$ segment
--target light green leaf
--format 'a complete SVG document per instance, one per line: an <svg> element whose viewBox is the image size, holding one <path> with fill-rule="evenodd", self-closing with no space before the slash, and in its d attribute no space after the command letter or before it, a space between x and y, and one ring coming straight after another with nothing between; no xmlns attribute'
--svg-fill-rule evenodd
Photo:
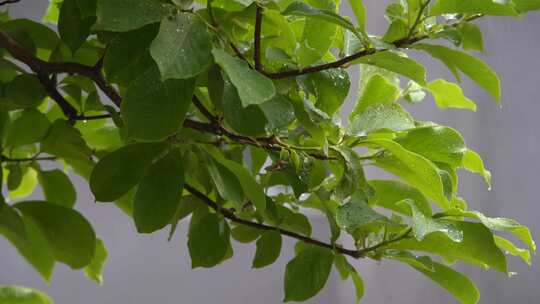
<svg viewBox="0 0 540 304"><path fill-rule="evenodd" d="M490 171L486 170L483 161L478 153L472 150L468 149L464 153L462 166L466 169L472 172L480 174L484 179L487 184L491 187L491 175Z"/></svg>
<svg viewBox="0 0 540 304"><path fill-rule="evenodd" d="M128 137L142 141L161 141L177 132L182 128L185 117L191 103L195 83L195 79L188 79L182 80L170 79L162 82L157 66L153 66L135 80L134 80L128 88L123 102L121 107L122 117L126 125Z"/></svg>
<svg viewBox="0 0 540 304"><path fill-rule="evenodd" d="M363 0L348 0L349 4L358 22L358 26L359 30L363 32L365 31L366 17L367 11L363 3Z"/></svg>
<svg viewBox="0 0 540 304"><path fill-rule="evenodd" d="M519 257L526 263L530 266L531 266L531 255L529 250L516 247L513 243L506 239L502 237L495 235L494 238L496 245L507 254L508 254Z"/></svg>
<svg viewBox="0 0 540 304"><path fill-rule="evenodd" d="M426 85L426 71L424 67L417 62L400 54L388 51L378 52L371 55L363 57L355 62L358 63L372 65L401 75L413 80L421 85Z"/></svg>
<svg viewBox="0 0 540 304"><path fill-rule="evenodd" d="M406 263L432 280L453 295L461 304L477 304L480 297L479 291L472 281L464 275L442 264L432 261L428 256L418 257L406 252L398 252L396 253L387 254L386 257Z"/></svg>
<svg viewBox="0 0 540 304"><path fill-rule="evenodd" d="M5 137L5 147L16 147L31 144L39 141L47 135L51 124L45 115L35 109L30 108L23 111L20 116L8 125Z"/></svg>
<svg viewBox="0 0 540 304"><path fill-rule="evenodd" d="M412 47L425 51L433 57L442 61L452 72L458 81L460 81L460 77L459 70L483 88L496 99L497 102L500 102L501 96L500 80L498 76L486 63L479 59L466 53L443 46L438 45L420 44L416 44Z"/></svg>
<svg viewBox="0 0 540 304"><path fill-rule="evenodd" d="M103 283L103 277L102 273L108 256L107 250L102 240L100 239L96 239L96 244L94 256L91 261L89 265L84 268L85 276L96 282L97 284L102 285Z"/></svg>
<svg viewBox="0 0 540 304"><path fill-rule="evenodd" d="M355 116L359 115L372 105L379 103L394 103L398 97L399 92L399 88L392 83L385 76L378 74L373 74L364 84L361 89L358 100L353 110L349 115L349 119L353 121Z"/></svg>
<svg viewBox="0 0 540 304"><path fill-rule="evenodd" d="M480 29L476 24L470 23L463 23L460 28L462 35L462 45L463 49L476 51L483 52L484 50L484 45L483 40L482 33Z"/></svg>
<svg viewBox="0 0 540 304"><path fill-rule="evenodd" d="M93 169L90 179L90 188L97 201L110 202L117 200L121 197L137 184L145 171L151 164L154 159L164 150L165 146L163 143L138 143L125 146L107 155L101 159Z"/></svg>
<svg viewBox="0 0 540 304"><path fill-rule="evenodd" d="M533 239L530 231L527 227L512 219L502 218L492 218L488 217L481 213L477 211L464 211L457 209L453 209L443 214L446 216L451 216L464 217L475 218L479 220L484 225L491 230L511 233L519 239L528 246L530 250L534 253L536 250L536 245Z"/></svg>
<svg viewBox="0 0 540 304"><path fill-rule="evenodd" d="M388 218L376 212L362 199L362 195L357 194L352 196L351 201L339 207L336 214L336 221L339 227L353 233L357 229L363 226L374 223L385 224L393 224Z"/></svg>
<svg viewBox="0 0 540 304"><path fill-rule="evenodd" d="M207 152L212 156L215 161L222 165L235 174L239 181L247 198L254 204L259 212L263 212L266 208L266 197L262 187L258 184L248 170L242 165L234 161L228 159L224 157L218 149L214 147L206 147Z"/></svg>
<svg viewBox="0 0 540 304"><path fill-rule="evenodd" d="M435 219L421 212L417 207L414 201L406 199L398 203L398 205L407 205L411 208L412 214L412 227L415 238L419 241L421 241L428 235L432 233L439 232L444 234L451 240L455 242L461 242L463 239L463 233L456 226L452 221L437 219Z"/></svg>
<svg viewBox="0 0 540 304"><path fill-rule="evenodd" d="M287 264L285 275L285 295L284 302L295 301L305 301L315 296L325 285L330 273L334 258L334 254L328 249L310 246L306 249L301 251L298 255Z"/></svg>
<svg viewBox="0 0 540 304"><path fill-rule="evenodd" d="M257 247L256 253L253 261L252 268L262 268L271 264L275 262L279 256L281 251L282 241L281 233L277 230L270 230L263 233L256 243Z"/></svg>
<svg viewBox="0 0 540 304"><path fill-rule="evenodd" d="M440 108L444 109L448 108L467 109L474 111L476 111L476 104L471 100L464 95L461 87L453 83L440 79L438 79L428 84L427 88L431 93L434 97L436 105Z"/></svg>
<svg viewBox="0 0 540 304"><path fill-rule="evenodd" d="M287 16L303 16L308 17L322 21L328 22L342 27L354 33L358 33L357 32L353 24L348 20L330 10L316 8L308 4L303 2L295 1L290 4L282 13L282 15Z"/></svg>
<svg viewBox="0 0 540 304"><path fill-rule="evenodd" d="M196 76L209 67L213 60L211 51L212 47L211 37L208 32L206 26L199 17L191 13L184 12L165 19L161 23L159 33L156 38L151 44L150 51L160 70L161 74L163 80L170 79L184 79Z"/></svg>
<svg viewBox="0 0 540 304"><path fill-rule="evenodd" d="M199 219L192 218L192 221L197 220L190 228L188 244L190 254L192 261L192 268L203 267L209 268L219 264L225 257L230 246L230 231L227 222L223 219L212 213L208 213Z"/></svg>
<svg viewBox="0 0 540 304"><path fill-rule="evenodd" d="M540 1L538 0L512 0L512 1L515 5L516 10L520 13L536 10L540 9Z"/></svg>
<svg viewBox="0 0 540 304"><path fill-rule="evenodd" d="M500 272L507 273L507 266L505 256L497 246L494 241L493 234L483 224L467 222L456 222L457 228L463 232L463 241L459 242L449 242L447 237L442 233L434 233L426 236L423 241L418 241L414 239L407 239L388 245L392 248L427 252L439 255L445 258L454 259L459 259L469 263L485 267L486 268L492 267Z"/></svg>
<svg viewBox="0 0 540 304"><path fill-rule="evenodd" d="M164 157L153 164L146 170L141 180L134 198L133 212L133 216L138 233L151 233L164 227L171 222L180 204L182 196L184 180L184 172L181 152L177 149L170 152Z"/></svg>
<svg viewBox="0 0 540 304"><path fill-rule="evenodd" d="M96 238L93 229L86 219L76 211L50 203L38 201L28 201L15 204L14 207L20 210L24 217L29 217L36 225L46 238L52 249L56 260L63 262L75 269L79 269L84 267L90 263L94 255Z"/></svg>
<svg viewBox="0 0 540 304"><path fill-rule="evenodd" d="M69 178L63 171L56 169L55 170L45 171L39 171L38 178L44 193L46 200L51 203L57 204L64 207L71 208L75 205L77 196L76 190Z"/></svg>
<svg viewBox="0 0 540 304"><path fill-rule="evenodd" d="M219 49L213 49L212 52L216 62L226 73L232 83L236 88L243 107L246 107L253 104L261 104L271 99L276 93L274 85L272 81L258 72L249 68L246 62L230 55L224 51Z"/></svg>
<svg viewBox="0 0 540 304"><path fill-rule="evenodd" d="M460 166L464 155L467 150L464 140L460 134L455 130L451 128L442 126L428 126L426 127L422 127L411 130L403 137L397 139L396 141L404 148L410 151L421 155L435 162L445 163L449 165L453 168Z"/></svg>
<svg viewBox="0 0 540 304"><path fill-rule="evenodd" d="M432 212L430 204L422 193L416 188L407 185L398 181L388 180L370 180L369 185L374 189L374 196L370 198L369 203L371 205L376 205L410 216L412 215L411 211L409 207L397 203L407 199L413 200L417 208L424 214L431 217Z"/></svg>
<svg viewBox="0 0 540 304"><path fill-rule="evenodd" d="M97 21L94 29L107 31L122 32L136 29L148 24L161 21L163 18L173 13L176 8L172 5L160 1L150 0L98 0L97 5Z"/></svg>
<svg viewBox="0 0 540 304"><path fill-rule="evenodd" d="M430 15L434 16L442 14L463 13L483 14L503 16L516 16L518 15L512 2L505 4L503 3L507 1L482 0L438 0L431 8Z"/></svg>
<svg viewBox="0 0 540 304"><path fill-rule="evenodd" d="M383 129L389 129L395 131L401 131L413 128L415 127L414 120L410 114L400 105L396 103L376 103L370 106L369 106L362 112L352 118L349 128L351 133L358 136L364 136L376 131Z"/></svg>
<svg viewBox="0 0 540 304"><path fill-rule="evenodd" d="M35 289L19 286L12 286L0 285L0 303L9 304L54 304L54 301L48 296L44 293Z"/></svg>
<svg viewBox="0 0 540 304"><path fill-rule="evenodd" d="M397 143L386 139L369 139L361 143L361 145L369 144L376 145L391 152L392 156L383 157L376 160L376 165L389 172L401 178L411 185L418 188L424 195L433 200L443 209L448 209L450 204L445 194L443 182L438 169L434 164L422 156L407 150Z"/></svg>

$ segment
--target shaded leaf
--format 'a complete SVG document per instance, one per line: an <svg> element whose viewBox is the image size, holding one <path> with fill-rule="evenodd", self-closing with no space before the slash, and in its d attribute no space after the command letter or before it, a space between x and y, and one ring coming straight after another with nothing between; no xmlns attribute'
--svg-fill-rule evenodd
<svg viewBox="0 0 540 304"><path fill-rule="evenodd" d="M270 230L263 233L256 243L257 247L256 253L253 261L252 268L262 268L271 264L275 262L279 256L281 251L282 241L281 233L277 230Z"/></svg>

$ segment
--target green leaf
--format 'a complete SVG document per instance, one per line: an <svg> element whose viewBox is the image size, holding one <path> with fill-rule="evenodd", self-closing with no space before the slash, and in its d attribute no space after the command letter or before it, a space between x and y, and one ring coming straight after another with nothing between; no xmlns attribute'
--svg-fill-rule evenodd
<svg viewBox="0 0 540 304"><path fill-rule="evenodd" d="M4 235L17 249L20 254L28 261L44 279L45 281L49 282L54 268L55 258L51 248L44 236L32 221L26 218L21 218L14 208L5 205L0 207L0 234Z"/></svg>
<svg viewBox="0 0 540 304"><path fill-rule="evenodd" d="M182 127L186 115L190 105L195 84L195 79L176 80L170 79L163 82L156 66L153 66L135 80L134 80L128 88L123 102L121 107L122 117L126 125L128 137L142 141L161 141L179 131Z"/></svg>
<svg viewBox="0 0 540 304"><path fill-rule="evenodd" d="M536 10L540 9L540 1L536 0L512 0L512 1L515 5L516 10L520 13Z"/></svg>
<svg viewBox="0 0 540 304"><path fill-rule="evenodd" d="M18 203L13 206L18 209L25 217L29 217L41 231L53 250L56 260L63 262L72 268L77 269L82 268L89 264L94 256L96 239L95 234L91 226L83 216L74 210L46 202L36 201L30 201L26 202Z"/></svg>
<svg viewBox="0 0 540 304"><path fill-rule="evenodd" d="M378 52L371 55L363 57L355 62L358 63L372 65L404 76L414 81L423 86L426 85L426 71L424 67L415 61L400 54L388 51Z"/></svg>
<svg viewBox="0 0 540 304"><path fill-rule="evenodd" d="M403 148L423 156L435 162L445 163L449 165L453 168L460 166L462 163L463 157L467 149L463 138L457 131L451 128L442 126L429 126L427 127L422 127L411 130L403 137L396 140Z"/></svg>
<svg viewBox="0 0 540 304"><path fill-rule="evenodd" d="M280 232L277 230L270 230L263 233L256 243L257 247L256 253L253 261L252 268L262 268L266 266L270 265L276 261L280 254L282 245L282 238Z"/></svg>
<svg viewBox="0 0 540 304"><path fill-rule="evenodd" d="M531 255L529 250L516 247L513 243L506 239L502 237L495 235L494 238L496 245L502 250L504 250L505 254L508 254L519 257L526 263L530 266L531 266Z"/></svg>
<svg viewBox="0 0 540 304"><path fill-rule="evenodd" d="M486 63L479 59L466 53L443 46L438 45L420 44L416 44L412 47L418 49L425 51L433 57L442 61L452 72L458 81L460 81L460 77L459 70L483 88L500 103L501 95L500 80L498 76Z"/></svg>
<svg viewBox="0 0 540 304"><path fill-rule="evenodd" d="M406 263L432 280L453 295L461 304L477 304L480 297L478 289L470 279L458 272L444 265L433 261L428 257L418 257L406 252L395 252L397 253L386 254L385 257Z"/></svg>
<svg viewBox="0 0 540 304"><path fill-rule="evenodd" d="M44 193L46 200L51 203L57 204L64 207L71 208L75 205L77 196L76 190L69 178L63 171L56 169L55 170L45 171L39 171L38 178Z"/></svg>
<svg viewBox="0 0 540 304"><path fill-rule="evenodd" d="M81 47L87 39L90 33L90 29L95 21L95 17L83 17L78 5L77 0L64 0L61 5L58 23L58 30L61 38L70 48L73 53Z"/></svg>
<svg viewBox="0 0 540 304"><path fill-rule="evenodd" d="M434 97L436 105L440 108L445 109L450 108L463 109L467 109L471 110L475 112L477 107L475 103L464 95L461 87L453 83L440 79L438 79L428 84L427 88Z"/></svg>
<svg viewBox="0 0 540 304"><path fill-rule="evenodd" d="M388 218L376 212L371 208L368 205L365 200L362 199L362 195L355 194L351 199L351 201L339 207L336 214L336 221L339 227L348 231L353 232L357 229L363 226L374 223L385 224L393 224Z"/></svg>
<svg viewBox="0 0 540 304"><path fill-rule="evenodd" d="M445 195L443 182L439 173L439 169L431 162L422 156L407 150L397 143L386 139L369 139L360 144L374 144L391 152L392 156L383 157L376 160L376 165L389 172L401 178L411 185L418 188L424 195L433 200L443 209L448 209L450 206L449 202Z"/></svg>
<svg viewBox="0 0 540 304"><path fill-rule="evenodd" d="M103 277L102 273L108 256L107 250L102 240L100 239L96 239L95 253L89 265L87 265L84 269L85 276L96 282L97 284L102 285L103 283Z"/></svg>
<svg viewBox="0 0 540 304"><path fill-rule="evenodd" d="M354 121L354 117L362 113L369 107L378 103L392 103L397 100L399 92L399 88L389 81L387 77L379 74L373 74L364 84L361 89L358 100L353 110L349 115L349 120Z"/></svg>
<svg viewBox="0 0 540 304"><path fill-rule="evenodd" d="M367 11L363 3L363 0L348 0L349 4L358 22L358 26L359 30L363 32L365 31L366 17Z"/></svg>
<svg viewBox="0 0 540 304"><path fill-rule="evenodd" d="M160 1L152 0L98 0L97 5L97 21L94 29L99 30L122 32L139 28L145 25L161 21L165 17L172 14L175 8L174 6Z"/></svg>
<svg viewBox="0 0 540 304"><path fill-rule="evenodd" d="M463 222L456 221L457 228L463 232L463 241L459 242L449 242L447 237L442 233L434 233L426 236L423 241L418 241L414 239L407 239L388 245L392 248L408 250L421 251L436 254L446 258L455 259L459 259L469 263L485 267L486 268L492 267L500 272L507 273L507 266L505 256L497 246L494 241L493 234L484 225L479 223Z"/></svg>
<svg viewBox="0 0 540 304"><path fill-rule="evenodd" d="M54 301L48 296L44 293L35 289L19 286L12 286L0 285L0 302L6 304L54 304Z"/></svg>
<svg viewBox="0 0 540 304"><path fill-rule="evenodd" d="M225 257L230 246L230 232L228 224L224 219L213 213L208 213L201 218L196 220L195 224L192 224L189 234L188 246L192 262L192 268L203 267L209 268L219 264Z"/></svg>
<svg viewBox="0 0 540 304"><path fill-rule="evenodd" d="M236 176L226 167L215 161L211 158L206 158L205 161L211 178L220 196L227 201L231 201L237 203L240 207L244 200L244 193L241 184Z"/></svg>
<svg viewBox="0 0 540 304"><path fill-rule="evenodd" d="M311 246L302 251L286 265L285 280L285 296L284 301L305 301L315 296L325 285L330 273L334 258L334 254L328 249Z"/></svg>
<svg viewBox="0 0 540 304"><path fill-rule="evenodd" d="M376 205L410 216L412 215L410 208L397 203L406 199L409 199L414 201L417 208L424 214L431 217L432 212L430 204L422 193L416 188L407 185L398 181L388 180L370 180L369 183L370 187L374 190L374 196L370 198L369 203L371 205Z"/></svg>
<svg viewBox="0 0 540 304"><path fill-rule="evenodd" d="M161 23L159 33L156 38L152 43L150 51L160 70L161 74L163 80L170 79L184 79L196 76L209 67L213 60L211 51L212 47L211 37L208 32L206 26L199 17L191 13L180 13L175 16L164 19Z"/></svg>
<svg viewBox="0 0 540 304"><path fill-rule="evenodd" d="M113 152L108 154L99 161L93 170L90 179L90 188L97 201L110 202L117 200L121 197L137 184L147 168L151 165L153 161L165 148L164 144L160 143L138 143L125 146Z"/></svg>
<svg viewBox="0 0 540 304"><path fill-rule="evenodd" d="M213 49L212 52L216 62L226 73L232 83L236 88L243 107L246 107L253 104L255 105L264 103L272 98L276 93L274 85L272 81L258 72L249 68L246 62L238 58L232 56L220 49Z"/></svg>
<svg viewBox="0 0 540 304"><path fill-rule="evenodd" d="M34 109L26 109L21 114L21 116L14 120L8 127L6 132L4 145L7 147L16 147L31 144L38 142L46 136L49 130L51 124L45 115Z"/></svg>
<svg viewBox="0 0 540 304"><path fill-rule="evenodd" d="M313 86L313 93L316 97L316 107L330 116L332 116L339 110L346 99L350 88L350 80L348 74L344 69L331 69L329 70L309 74L304 81L308 81L310 86Z"/></svg>
<svg viewBox="0 0 540 304"><path fill-rule="evenodd" d="M106 76L109 81L114 82L126 87L148 69L148 67L154 64L149 51L150 45L158 33L159 27L155 24L151 24L135 30L118 34L115 38L108 43L104 59L104 69Z"/></svg>
<svg viewBox="0 0 540 304"><path fill-rule="evenodd" d="M206 147L207 152L212 156L215 161L222 165L235 174L239 181L246 196L255 206L259 212L263 212L266 208L266 196L261 185L258 184L248 170L242 165L234 161L230 160L226 158L221 154L217 148L213 147Z"/></svg>
<svg viewBox="0 0 540 304"><path fill-rule="evenodd" d="M491 187L491 175L490 171L486 170L483 161L478 153L472 150L468 149L464 153L462 166L466 169L472 172L480 174L484 179L487 184Z"/></svg>
<svg viewBox="0 0 540 304"><path fill-rule="evenodd" d="M287 98L280 94L276 94L272 99L264 103L259 105L259 107L268 121L268 129L275 130L287 127L295 118L294 109L291 103Z"/></svg>
<svg viewBox="0 0 540 304"><path fill-rule="evenodd" d="M251 226L243 225L240 224L231 230L231 235L233 239L241 243L243 243L247 244L252 242L258 239L263 231L252 227Z"/></svg>
<svg viewBox="0 0 540 304"><path fill-rule="evenodd" d="M20 74L5 86L5 98L9 101L11 106L15 109L21 109L34 107L40 104L47 95L46 91L36 76L28 74Z"/></svg>
<svg viewBox="0 0 540 304"><path fill-rule="evenodd" d="M182 156L179 150L175 149L167 154L167 155L150 166L144 174L141 180L134 198L133 212L133 216L138 233L151 233L160 229L170 223L179 207L182 197L184 178L184 171L182 161Z"/></svg>
<svg viewBox="0 0 540 304"><path fill-rule="evenodd" d="M468 50L483 52L484 50L484 45L483 40L482 33L480 29L477 25L470 23L463 23L460 28L462 35L462 45L463 49Z"/></svg>
<svg viewBox="0 0 540 304"><path fill-rule="evenodd" d="M445 216L451 216L464 217L475 218L479 220L484 225L489 229L492 230L511 233L519 239L528 246L530 250L534 253L536 250L536 245L533 239L529 229L527 227L512 219L502 218L492 218L488 217L481 213L477 211L463 211L458 209L454 209L444 213Z"/></svg>
<svg viewBox="0 0 540 304"><path fill-rule="evenodd" d="M41 145L42 151L59 157L77 159L82 159L86 160L90 159L92 152L82 137L80 131L72 126L66 121L58 119L51 126L49 133L45 139L43 140Z"/></svg>
<svg viewBox="0 0 540 304"><path fill-rule="evenodd" d="M395 131L401 131L413 128L415 127L414 120L410 114L400 105L396 103L376 103L370 106L369 106L362 112L352 118L349 128L351 133L358 136L364 136L376 131L384 129L389 129Z"/></svg>
<svg viewBox="0 0 540 304"><path fill-rule="evenodd" d="M422 241L426 236L432 233L439 232L445 234L448 238L454 242L461 242L463 239L463 233L457 227L454 222L448 220L440 219L435 219L430 216L423 213L418 209L414 201L407 199L397 204L403 205L407 205L411 208L412 214L412 230L415 237L418 241Z"/></svg>
<svg viewBox="0 0 540 304"><path fill-rule="evenodd" d="M502 16L517 16L518 14L515 9L512 2L488 0L438 0L431 8L429 15L434 16L442 14L463 13L482 14Z"/></svg>
<svg viewBox="0 0 540 304"><path fill-rule="evenodd" d="M353 24L348 20L330 10L316 8L308 4L303 2L295 1L290 4L282 13L282 15L287 16L303 16L335 24L349 30L354 33L358 33L357 32Z"/></svg>

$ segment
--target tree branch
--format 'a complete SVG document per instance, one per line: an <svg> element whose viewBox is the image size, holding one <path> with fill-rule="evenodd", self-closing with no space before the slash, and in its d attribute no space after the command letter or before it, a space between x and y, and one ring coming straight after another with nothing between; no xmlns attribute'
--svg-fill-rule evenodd
<svg viewBox="0 0 540 304"><path fill-rule="evenodd" d="M37 76L39 80L44 87L48 94L57 104L61 109L65 116L71 121L75 120L78 115L76 110L60 93L57 89L55 81L47 75L42 73L38 73Z"/></svg>
<svg viewBox="0 0 540 304"><path fill-rule="evenodd" d="M418 25L420 24L421 19L424 12L427 8L431 0L426 0L422 5L420 8L419 12L413 24L410 29L408 36L408 37L412 37L414 34Z"/></svg>
<svg viewBox="0 0 540 304"><path fill-rule="evenodd" d="M4 0L6 1L2 1L0 2L0 6L4 6L4 5L17 3L21 1L22 0Z"/></svg>
<svg viewBox="0 0 540 304"><path fill-rule="evenodd" d="M39 154L37 154L37 155L33 157L23 158L12 158L2 155L0 155L0 162L12 162L16 163L21 162L43 161L54 161L58 159L55 157L38 157Z"/></svg>
<svg viewBox="0 0 540 304"><path fill-rule="evenodd" d="M256 7L255 28L254 31L254 55L255 69L258 71L262 71L263 69L261 61L261 36L262 26L263 10L262 6L261 6L257 4Z"/></svg>
<svg viewBox="0 0 540 304"><path fill-rule="evenodd" d="M323 64L308 67L300 69L295 69L273 73L265 73L265 75L273 79L278 79L298 76L301 75L318 72L330 69L344 67L346 64L363 57L390 50L388 49L376 49L370 48L368 49L364 49L354 54L347 56L335 61ZM422 36L410 37L406 37L396 41L392 44L397 48L406 48L411 45L418 42L429 38L429 35L420 35ZM452 27L456 27L465 22L469 22L477 19L483 16L482 14L476 14L454 23L447 26Z"/></svg>
<svg viewBox="0 0 540 304"><path fill-rule="evenodd" d="M369 253L388 245L409 237L411 230L409 229L404 233L394 239L384 241L376 245L357 250L347 249L339 246L324 242L284 229L243 219L236 216L232 210L220 207L221 206L204 194L188 184L184 184L184 188L193 195L205 204L229 220L238 224L245 225L260 230L268 231L269 230L277 230L280 234L317 246L334 250L342 254L350 256L354 258L360 258L364 257Z"/></svg>
<svg viewBox="0 0 540 304"><path fill-rule="evenodd" d="M61 73L75 74L87 77L96 83L97 86L119 107L121 102L121 97L115 89L106 82L101 72L101 67L98 63L94 67L76 63L60 62L46 62L34 56L25 50L22 46L3 31L0 31L0 45L7 50L12 57L25 64L34 72L39 75L43 74L47 75Z"/></svg>

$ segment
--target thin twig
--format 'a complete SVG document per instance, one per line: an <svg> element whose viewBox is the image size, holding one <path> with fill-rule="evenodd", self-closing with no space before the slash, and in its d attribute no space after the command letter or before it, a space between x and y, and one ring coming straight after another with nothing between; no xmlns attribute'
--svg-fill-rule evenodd
<svg viewBox="0 0 540 304"><path fill-rule="evenodd" d="M0 161L3 162L11 162L15 163L24 162L43 161L54 161L58 159L55 157L37 157L37 156L25 158L12 158L2 155L0 155Z"/></svg>
<svg viewBox="0 0 540 304"><path fill-rule="evenodd" d="M4 6L4 5L17 3L21 1L22 0L4 0L6 1L2 1L0 2L0 6Z"/></svg>
<svg viewBox="0 0 540 304"><path fill-rule="evenodd" d="M397 238L385 241L371 247L357 250L342 248L344 247L323 242L319 240L284 229L277 227L250 221L237 217L233 211L222 207L214 201L204 194L188 184L184 184L184 188L201 201L208 206L221 214L230 221L257 229L266 231L273 230L271 231L277 230L280 234L317 246L337 251L342 254L350 256L354 258L360 258L364 257L369 253L393 243L409 237L410 231L409 229L403 234Z"/></svg>
<svg viewBox="0 0 540 304"><path fill-rule="evenodd" d="M415 20L409 31L408 36L408 37L412 37L415 32L418 25L420 24L422 16L424 12L428 6L431 1L432 0L426 0L426 2L422 4L422 5L420 8L418 15L417 15Z"/></svg>
<svg viewBox="0 0 540 304"><path fill-rule="evenodd" d="M305 74L314 73L330 69L344 67L351 62L363 57L390 50L388 49L375 49L372 48L368 49L364 49L354 54L347 56L335 61L323 64L308 67L299 69L295 69L273 73L264 73L269 77L273 79L278 79L298 76ZM430 37L428 34L414 37L406 37L398 40L393 43L394 47L399 48L406 48L413 44L426 39ZM483 16L482 14L476 14L454 23L447 26L452 27L456 27L465 22L469 22L477 19Z"/></svg>
<svg viewBox="0 0 540 304"><path fill-rule="evenodd" d="M263 10L262 6L256 4L255 30L254 28L254 55L255 69L258 71L262 71L261 54L261 36L262 26Z"/></svg>

